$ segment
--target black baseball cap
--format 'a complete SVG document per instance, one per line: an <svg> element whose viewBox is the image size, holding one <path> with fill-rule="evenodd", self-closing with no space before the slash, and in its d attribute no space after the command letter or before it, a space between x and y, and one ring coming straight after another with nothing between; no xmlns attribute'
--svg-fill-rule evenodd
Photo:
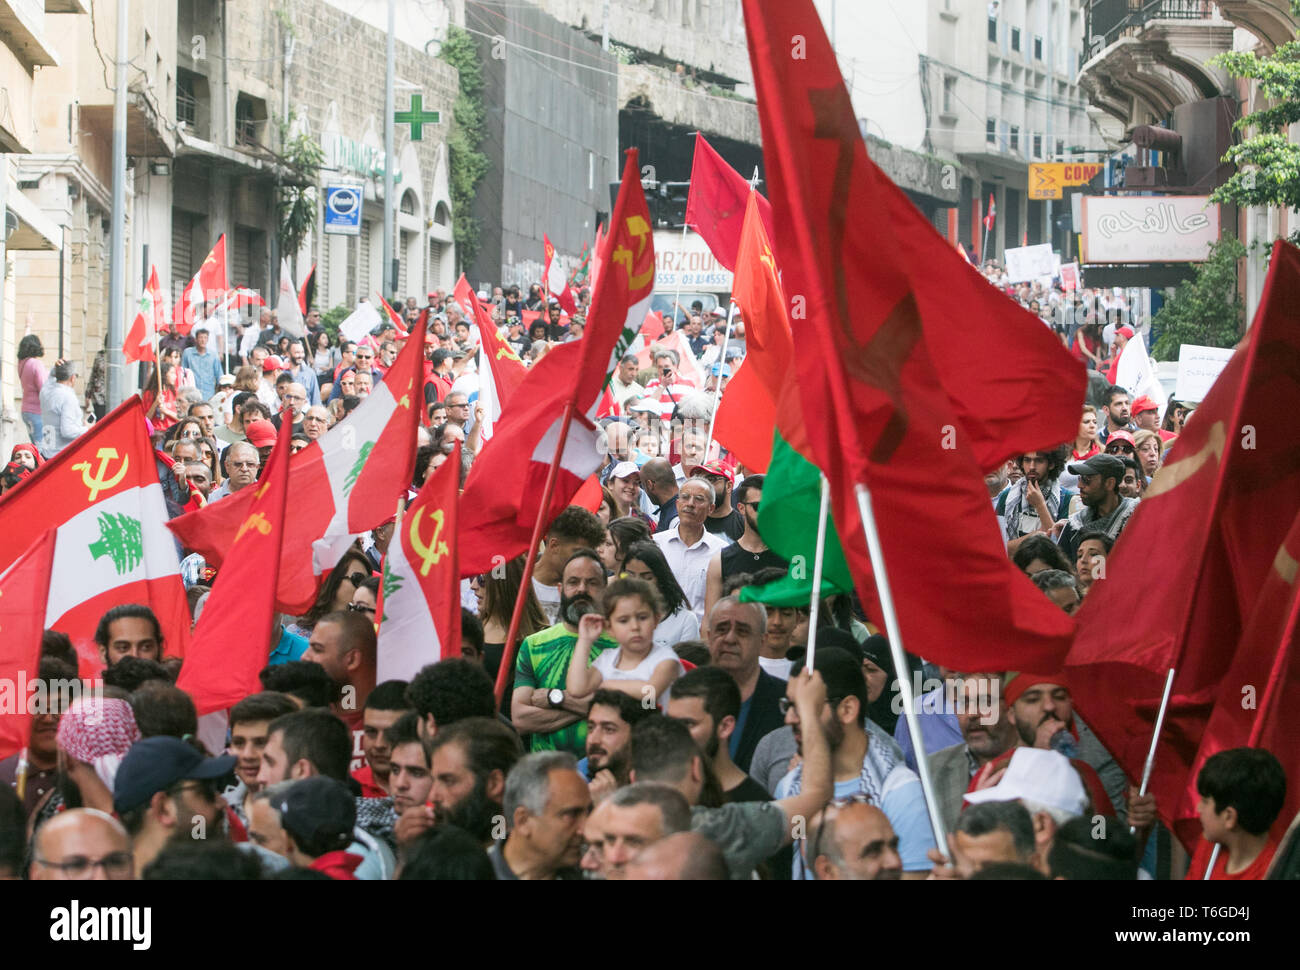
<svg viewBox="0 0 1300 970"><path fill-rule="evenodd" d="M1103 453L1095 455L1083 462L1069 464L1068 469L1071 474L1078 475L1099 475L1104 478L1114 478L1122 481L1125 473L1125 466L1123 460L1116 456Z"/></svg>
<svg viewBox="0 0 1300 970"><path fill-rule="evenodd" d="M294 782L274 807L278 810L282 827L299 843L328 846L330 850L346 849L353 840L353 830L356 823L356 802L354 797L341 782L325 776L316 775Z"/></svg>
<svg viewBox="0 0 1300 970"><path fill-rule="evenodd" d="M231 755L207 758L196 748L183 740L169 736L156 736L138 741L128 750L117 772L114 787L114 809L119 814L133 810L147 803L156 792L164 791L183 780L218 780L233 771L237 758Z"/></svg>

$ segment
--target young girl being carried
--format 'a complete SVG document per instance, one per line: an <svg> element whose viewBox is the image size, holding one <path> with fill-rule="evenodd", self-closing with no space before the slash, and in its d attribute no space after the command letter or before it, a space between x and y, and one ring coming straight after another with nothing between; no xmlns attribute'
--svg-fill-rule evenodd
<svg viewBox="0 0 1300 970"><path fill-rule="evenodd" d="M627 693L639 699L649 698L660 708L666 707L671 685L684 670L672 647L654 645L654 631L665 612L660 593L649 584L639 580L620 579L610 583L603 595L603 616L595 613L584 615L578 625L578 640L568 670L565 689L571 696L588 696L602 687ZM605 630L620 644L618 650L604 650L592 661L592 648Z"/></svg>

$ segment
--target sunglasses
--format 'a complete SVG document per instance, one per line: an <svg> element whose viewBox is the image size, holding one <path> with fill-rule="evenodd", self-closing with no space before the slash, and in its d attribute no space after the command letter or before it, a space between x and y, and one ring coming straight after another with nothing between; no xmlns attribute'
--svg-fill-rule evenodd
<svg viewBox="0 0 1300 970"><path fill-rule="evenodd" d="M373 614L376 612L376 607L369 606L358 602L353 602L348 604L347 609L352 612L363 612Z"/></svg>
<svg viewBox="0 0 1300 970"><path fill-rule="evenodd" d="M367 574L360 572L355 572L347 575L345 578L355 586L359 586L369 578Z"/></svg>

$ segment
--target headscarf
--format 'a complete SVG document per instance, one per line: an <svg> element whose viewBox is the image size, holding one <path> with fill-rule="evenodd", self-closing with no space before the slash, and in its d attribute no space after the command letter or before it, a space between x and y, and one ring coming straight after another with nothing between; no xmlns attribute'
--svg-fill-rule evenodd
<svg viewBox="0 0 1300 970"><path fill-rule="evenodd" d="M38 468L43 464L44 460L38 449L34 444L26 443L22 443L14 446L11 453L10 461L17 461L20 453L25 453L31 455L34 459L36 468Z"/></svg>
<svg viewBox="0 0 1300 970"><path fill-rule="evenodd" d="M115 776L126 753L141 736L130 706L124 699L78 698L71 704L59 720L56 738L58 747L70 757L91 764L100 779L111 792L114 788Z"/></svg>

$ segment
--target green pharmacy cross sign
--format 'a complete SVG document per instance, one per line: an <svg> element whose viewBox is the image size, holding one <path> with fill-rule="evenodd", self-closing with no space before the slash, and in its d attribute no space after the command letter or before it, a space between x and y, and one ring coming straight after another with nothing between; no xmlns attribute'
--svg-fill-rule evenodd
<svg viewBox="0 0 1300 970"><path fill-rule="evenodd" d="M411 95L409 110L395 112L393 121L397 124L409 124L411 128L411 140L416 141L422 140L422 127L427 124L435 125L440 123L440 111L422 111L422 95L417 93Z"/></svg>

